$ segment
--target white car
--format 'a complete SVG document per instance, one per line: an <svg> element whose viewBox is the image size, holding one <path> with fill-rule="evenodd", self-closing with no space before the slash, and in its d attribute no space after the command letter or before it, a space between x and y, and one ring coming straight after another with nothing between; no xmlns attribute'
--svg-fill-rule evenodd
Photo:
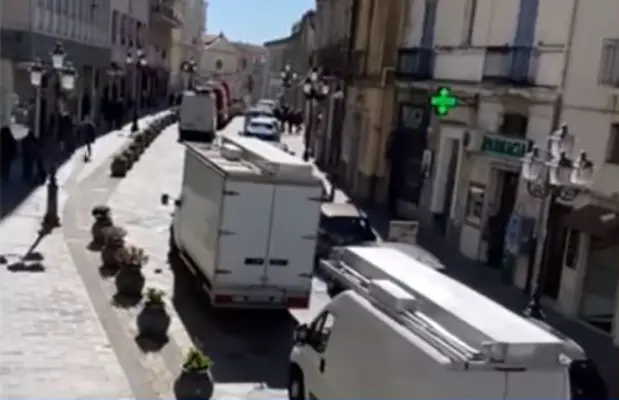
<svg viewBox="0 0 619 400"><path fill-rule="evenodd" d="M256 117L249 120L243 133L244 136L253 137L266 141L273 142L279 142L280 140L281 133L277 119L272 117Z"/></svg>
<svg viewBox="0 0 619 400"><path fill-rule="evenodd" d="M257 107L266 107L272 110L274 110L276 107L277 109L277 103L275 100L269 99L260 99L256 104Z"/></svg>

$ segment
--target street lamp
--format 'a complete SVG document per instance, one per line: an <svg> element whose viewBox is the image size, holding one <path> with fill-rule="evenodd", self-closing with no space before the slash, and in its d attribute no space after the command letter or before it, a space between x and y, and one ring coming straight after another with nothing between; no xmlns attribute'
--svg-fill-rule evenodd
<svg viewBox="0 0 619 400"><path fill-rule="evenodd" d="M328 85L321 78L317 68L313 68L305 80L303 85L303 89L307 102L308 112L307 125L304 134L304 147L303 160L308 161L310 154L310 145L314 128L315 130L314 117L315 102L316 103L323 100L328 96L330 90Z"/></svg>
<svg viewBox="0 0 619 400"><path fill-rule="evenodd" d="M291 65L287 64L286 64L280 74L282 82L282 86L287 89L291 87L293 81L297 79L297 73L292 71Z"/></svg>
<svg viewBox="0 0 619 400"><path fill-rule="evenodd" d="M186 89L192 89L194 85L194 78L197 71L197 63L195 59L191 58L190 59L182 62L181 65L181 70L186 76Z"/></svg>
<svg viewBox="0 0 619 400"><path fill-rule="evenodd" d="M141 76L138 75L147 64L146 57L144 51L139 47L135 49L135 57L130 50L127 54L126 61L126 65L133 65L133 84L134 98L132 110L132 121L131 132L133 133L139 131L138 120L138 116L139 102L141 98Z"/></svg>
<svg viewBox="0 0 619 400"><path fill-rule="evenodd" d="M557 200L572 201L581 193L588 191L593 181L594 165L588 158L586 152L582 151L576 159L570 158L573 151L574 137L569 133L567 125L563 124L559 129L549 135L545 149L534 146L528 154L523 158L522 171L522 177L526 184L527 191L534 197L542 200L538 221L539 225L538 244L535 254L534 264L538 269L534 288L529 302L523 313L529 317L542 320L545 318L541 304L548 268L546 263L542 262L544 248L547 244L547 228L550 211Z"/></svg>
<svg viewBox="0 0 619 400"><path fill-rule="evenodd" d="M58 104L58 100L61 95L61 91L70 91L74 90L77 77L77 73L73 66L65 60L66 54L62 43L57 42L51 53L52 68L48 69L40 59L35 60L32 64L29 70L30 76L30 82L36 91L35 106L35 119L34 134L35 138L40 138L41 96L41 91L44 78L48 74L56 75L57 85L53 85L54 89L54 104ZM42 224L43 232L48 232L60 225L60 219L58 213L58 188L56 175L57 171L57 140L63 134L60 131L60 115L59 110L56 110L56 121L55 128L57 131L55 135L50 135L52 142L49 151L50 155L48 176L46 210ZM40 141L36 141L40 145Z"/></svg>

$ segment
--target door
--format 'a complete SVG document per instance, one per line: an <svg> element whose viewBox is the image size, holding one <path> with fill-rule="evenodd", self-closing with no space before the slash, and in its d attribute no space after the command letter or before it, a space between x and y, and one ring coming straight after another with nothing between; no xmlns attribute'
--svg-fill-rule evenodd
<svg viewBox="0 0 619 400"><path fill-rule="evenodd" d="M318 224L320 217L322 186L307 187L299 186L276 186L274 190L274 199L271 220L270 238L268 246L268 256L264 272L266 284L286 288L297 287L301 288L310 287L317 237Z"/></svg>
<svg viewBox="0 0 619 400"><path fill-rule="evenodd" d="M266 263L271 211L274 190L272 185L233 181L226 181L224 203L219 236L219 249L217 282L226 285L257 285L264 284L264 270Z"/></svg>
<svg viewBox="0 0 619 400"><path fill-rule="evenodd" d="M336 319L332 313L325 311L314 320L310 326L308 340L302 353L303 355L302 365L305 378L306 391L309 393L309 399L327 399L334 398L332 388L329 387L328 370L328 361L326 358L326 351L328 346L331 333Z"/></svg>
<svg viewBox="0 0 619 400"><path fill-rule="evenodd" d="M439 225L439 233L443 235L447 235L447 228L451 215L451 208L453 200L454 190L456 183L456 177L460 147L460 143L458 139L450 139L448 142L450 157L446 174L444 203L443 206L443 212L440 218Z"/></svg>

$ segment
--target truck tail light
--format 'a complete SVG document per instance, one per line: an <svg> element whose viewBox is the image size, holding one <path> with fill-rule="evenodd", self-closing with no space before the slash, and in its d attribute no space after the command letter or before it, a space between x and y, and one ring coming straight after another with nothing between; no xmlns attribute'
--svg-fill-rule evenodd
<svg viewBox="0 0 619 400"><path fill-rule="evenodd" d="M233 296L229 295L215 295L214 298L214 304L226 304L233 303L234 301Z"/></svg>

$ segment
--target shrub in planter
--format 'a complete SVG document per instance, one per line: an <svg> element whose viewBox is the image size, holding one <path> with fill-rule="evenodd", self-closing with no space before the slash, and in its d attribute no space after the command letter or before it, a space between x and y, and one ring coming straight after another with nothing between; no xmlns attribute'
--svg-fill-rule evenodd
<svg viewBox="0 0 619 400"><path fill-rule="evenodd" d="M125 177L131 165L131 163L129 159L125 153L121 153L116 155L113 159L110 167L111 169L111 177Z"/></svg>
<svg viewBox="0 0 619 400"><path fill-rule="evenodd" d="M105 237L106 229L113 227L113 221L111 215L111 210L109 206L105 205L98 205L93 208L91 212L94 219L94 221L91 227L92 244L98 248L102 248L105 243L106 235Z"/></svg>
<svg viewBox="0 0 619 400"><path fill-rule="evenodd" d="M182 366L182 371L175 383L174 388L177 399L210 399L214 391L214 381L211 372L211 368L213 364L212 360L207 356L203 354L200 350L194 348L189 351Z"/></svg>
<svg viewBox="0 0 619 400"><path fill-rule="evenodd" d="M122 227L113 226L108 228L104 229L105 242L101 254L101 260L104 268L119 269L126 258L125 240L127 233Z"/></svg>
<svg viewBox="0 0 619 400"><path fill-rule="evenodd" d="M147 260L143 249L132 246L123 251L121 258L122 259L120 268L115 279L117 294L127 297L141 297L145 283L145 279L141 269Z"/></svg>
<svg viewBox="0 0 619 400"><path fill-rule="evenodd" d="M141 145L140 145L138 141L134 140L129 146L129 150L134 154L136 158L135 159L137 160L141 154L143 150Z"/></svg>
<svg viewBox="0 0 619 400"><path fill-rule="evenodd" d="M169 314L168 314L164 300L165 293L163 291L153 288L149 288L147 292L147 298L143 308L137 318L137 325L140 335L143 336L156 339L163 339L167 338L167 334L171 321Z"/></svg>
<svg viewBox="0 0 619 400"><path fill-rule="evenodd" d="M133 148L130 146L129 146L122 152L129 161L131 167L137 160L137 155Z"/></svg>

